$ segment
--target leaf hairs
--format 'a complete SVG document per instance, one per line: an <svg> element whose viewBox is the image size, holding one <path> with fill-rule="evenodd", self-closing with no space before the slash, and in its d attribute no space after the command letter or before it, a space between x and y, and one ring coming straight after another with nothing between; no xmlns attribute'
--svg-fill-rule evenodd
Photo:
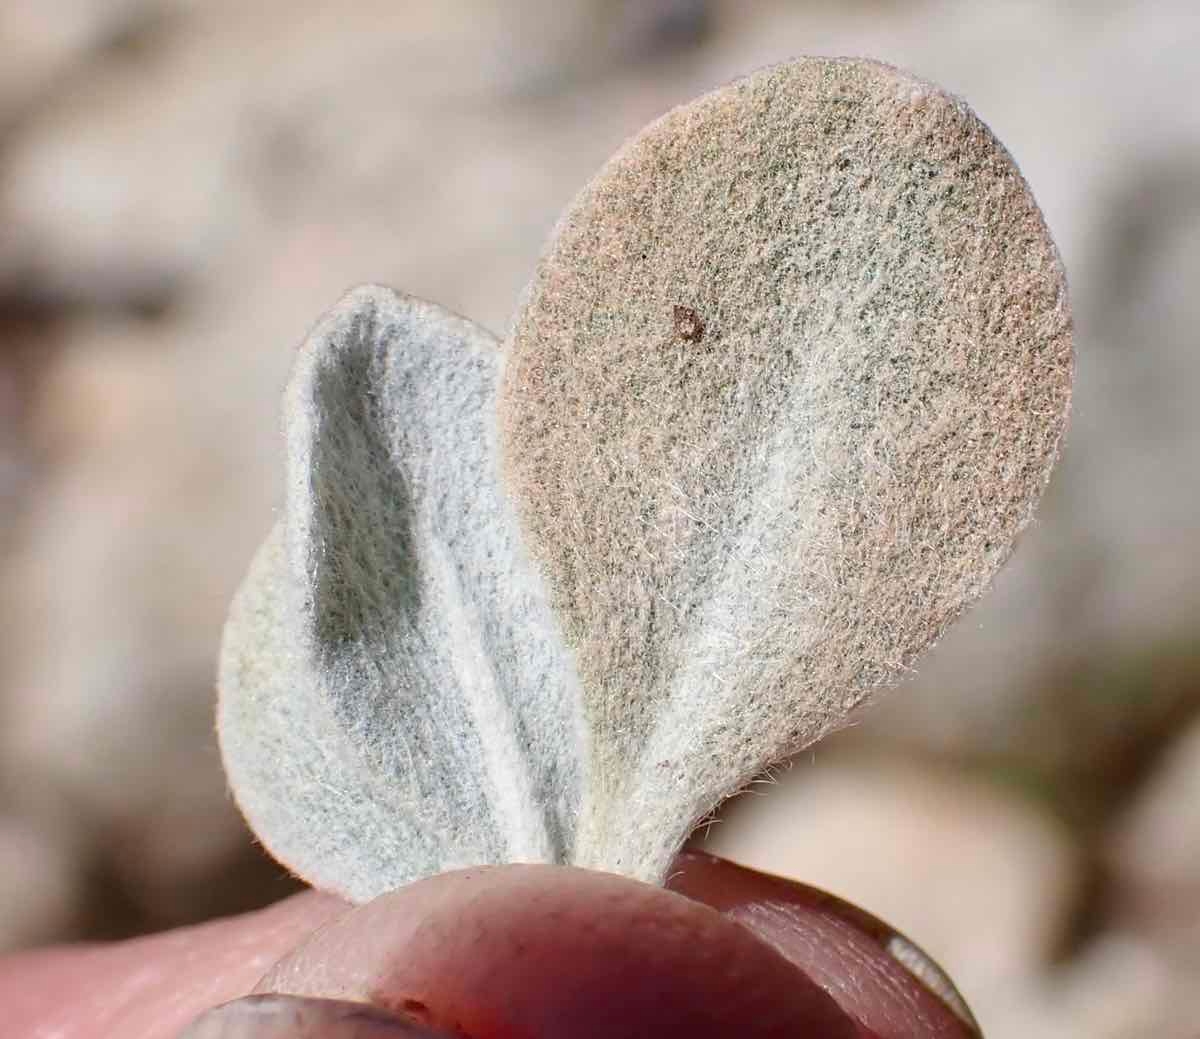
<svg viewBox="0 0 1200 1039"><path fill-rule="evenodd" d="M494 862L565 862L659 882L692 827L757 774L843 724L849 712L898 680L988 584L1033 514L1066 430L1073 359L1065 276L1043 218L1011 157L962 101L901 71L868 60L809 58L766 69L672 111L627 143L566 210L535 271L506 342L434 305L371 286L350 292L314 329L300 352L286 396L287 504L232 605L221 657L219 731L230 786L252 827L273 855L316 886L360 901L442 869Z"/></svg>

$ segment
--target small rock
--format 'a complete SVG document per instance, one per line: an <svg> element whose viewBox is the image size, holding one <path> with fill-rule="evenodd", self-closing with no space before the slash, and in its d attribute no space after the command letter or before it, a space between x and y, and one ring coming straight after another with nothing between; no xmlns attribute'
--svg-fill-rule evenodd
<svg viewBox="0 0 1200 1039"><path fill-rule="evenodd" d="M7 143L0 185L0 223L6 230L0 245L0 297L30 299L41 307L84 304L152 309L163 305L183 280L209 258L237 214L239 196L231 187L237 112L231 92L239 77L236 69L222 68L215 55L207 63L189 59L181 47L162 47L132 62L104 62L61 91L39 111L39 117L17 128Z"/></svg>
<svg viewBox="0 0 1200 1039"><path fill-rule="evenodd" d="M52 6L37 0L6 0L0 7L0 128L17 117L96 50L134 32L169 8L180 6L190 0L60 0Z"/></svg>
<svg viewBox="0 0 1200 1039"><path fill-rule="evenodd" d="M1200 765L1200 717L1170 747L1154 773L1115 826L1108 847L1108 860L1114 884L1115 913L1132 929L1155 936L1184 955L1200 971Z"/></svg>
<svg viewBox="0 0 1200 1039"><path fill-rule="evenodd" d="M1046 977L1009 990L1002 999L991 1002L980 1019L987 1035L1025 1039L1061 1039L1066 1036L1093 1039L1194 1039L1200 1012L1200 992L1195 983L1195 972L1179 969L1148 944L1125 932L1106 932L1090 943L1078 956Z"/></svg>

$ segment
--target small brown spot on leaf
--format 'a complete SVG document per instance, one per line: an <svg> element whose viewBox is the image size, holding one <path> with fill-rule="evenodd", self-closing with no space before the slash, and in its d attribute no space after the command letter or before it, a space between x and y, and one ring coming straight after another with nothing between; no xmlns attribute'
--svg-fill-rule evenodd
<svg viewBox="0 0 1200 1039"><path fill-rule="evenodd" d="M694 309L680 305L676 305L673 312L675 333L685 341L694 343L702 340L705 330L705 324Z"/></svg>

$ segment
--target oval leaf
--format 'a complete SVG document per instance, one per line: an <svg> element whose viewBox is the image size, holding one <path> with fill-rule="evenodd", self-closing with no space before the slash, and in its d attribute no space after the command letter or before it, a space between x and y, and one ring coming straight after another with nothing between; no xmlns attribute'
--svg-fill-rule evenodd
<svg viewBox="0 0 1200 1039"><path fill-rule="evenodd" d="M896 681L988 583L1033 513L1065 429L1072 364L1068 305L1060 261L1028 187L1002 146L962 102L893 68L862 60L806 59L758 73L671 112L628 144L569 207L535 275L511 335L500 406L505 471L533 554L544 568L579 671L593 743L576 862L657 881L695 823L760 771L827 733L876 690Z"/></svg>

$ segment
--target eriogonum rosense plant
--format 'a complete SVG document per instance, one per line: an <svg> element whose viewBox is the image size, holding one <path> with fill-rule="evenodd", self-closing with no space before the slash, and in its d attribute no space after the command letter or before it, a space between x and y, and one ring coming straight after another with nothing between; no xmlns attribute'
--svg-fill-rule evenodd
<svg viewBox="0 0 1200 1039"><path fill-rule="evenodd" d="M839 726L851 710L896 680L986 586L1033 514L1065 430L1073 362L1064 272L1039 210L1010 156L962 101L899 70L865 60L803 59L754 74L671 112L629 142L570 205L545 251L505 342L433 305L373 287L354 290L317 325L300 353L286 396L287 502L232 606L222 653L219 729L230 784L249 821L270 852L314 885L361 901L427 874L470 864L535 861L584 865L658 882L693 826L755 775Z"/></svg>

